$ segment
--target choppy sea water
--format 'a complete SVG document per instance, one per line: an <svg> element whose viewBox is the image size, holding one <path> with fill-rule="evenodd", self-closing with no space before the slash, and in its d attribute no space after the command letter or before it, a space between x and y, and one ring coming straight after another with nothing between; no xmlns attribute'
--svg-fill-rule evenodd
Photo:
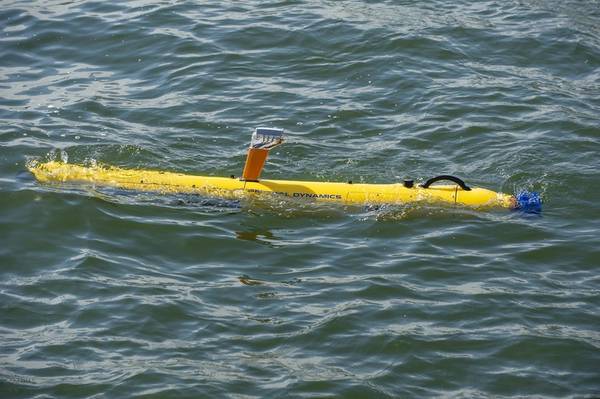
<svg viewBox="0 0 600 399"><path fill-rule="evenodd" d="M600 395L599 161L600 147L600 3L593 1L426 2L344 1L190 2L44 2L2 1L0 9L0 394L2 398L328 397L596 397ZM226 176L240 173L252 129L257 126L284 127L289 141L272 153L264 175L273 178L340 181L391 182L410 177L420 181L444 172L460 176L471 184L505 192L539 191L545 203L541 217L496 210L482 212L451 207L403 206L374 209L278 203L230 203L203 198L134 193L90 187L40 185L25 171L27 161L58 159L80 164L101 164Z"/></svg>

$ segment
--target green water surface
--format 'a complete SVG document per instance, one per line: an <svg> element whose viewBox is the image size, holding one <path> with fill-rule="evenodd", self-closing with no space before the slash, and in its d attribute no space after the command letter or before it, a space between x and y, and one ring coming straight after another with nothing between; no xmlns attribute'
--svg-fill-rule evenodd
<svg viewBox="0 0 600 399"><path fill-rule="evenodd" d="M11 1L0 2L0 398L268 398L291 397L406 398L600 397L600 223L600 3L596 1L288 1L199 2ZM38 184L26 170L28 160L61 160L79 164L103 164L225 176L240 173L253 127L285 128L287 143L273 151L263 176L283 179L368 182L422 181L437 174L457 174L470 184L510 193L526 190L539 191L545 204L542 215L417 205L372 209L272 201L234 203L207 198L137 193L87 186Z"/></svg>

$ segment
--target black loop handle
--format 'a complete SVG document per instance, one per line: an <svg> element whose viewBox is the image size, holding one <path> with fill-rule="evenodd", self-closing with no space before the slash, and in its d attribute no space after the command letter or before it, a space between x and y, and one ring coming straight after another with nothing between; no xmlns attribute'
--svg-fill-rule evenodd
<svg viewBox="0 0 600 399"><path fill-rule="evenodd" d="M460 186L463 190L468 191L472 189L468 186L467 186L463 180L457 177L449 175L440 175L427 180L423 185L422 183L421 187L427 189L432 184L438 181L444 180L448 180L453 182Z"/></svg>

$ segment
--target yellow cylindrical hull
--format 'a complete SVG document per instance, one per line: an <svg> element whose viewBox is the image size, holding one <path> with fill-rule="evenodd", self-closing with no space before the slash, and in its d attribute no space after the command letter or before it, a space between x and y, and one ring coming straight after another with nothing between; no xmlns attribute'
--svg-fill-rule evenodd
<svg viewBox="0 0 600 399"><path fill-rule="evenodd" d="M146 170L123 169L114 167L87 167L59 162L31 163L28 167L39 182L84 182L96 185L141 191L149 191L165 193L194 193L231 199L257 195L267 195L306 200L334 202L352 205L369 204L400 204L414 202L448 203L476 207L492 207L515 208L515 196L480 188L473 188L467 191L455 185L437 185L424 188L417 186L409 188L400 183L394 184L364 184L276 180L261 180L257 182L246 181L235 178L200 176L169 172Z"/></svg>

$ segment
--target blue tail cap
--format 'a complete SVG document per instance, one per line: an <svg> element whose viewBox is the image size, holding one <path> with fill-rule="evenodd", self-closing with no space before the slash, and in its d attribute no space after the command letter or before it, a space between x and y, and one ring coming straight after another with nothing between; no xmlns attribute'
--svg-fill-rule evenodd
<svg viewBox="0 0 600 399"><path fill-rule="evenodd" d="M516 209L526 213L540 214L542 210L542 201L540 195L536 192L522 191L516 194Z"/></svg>

